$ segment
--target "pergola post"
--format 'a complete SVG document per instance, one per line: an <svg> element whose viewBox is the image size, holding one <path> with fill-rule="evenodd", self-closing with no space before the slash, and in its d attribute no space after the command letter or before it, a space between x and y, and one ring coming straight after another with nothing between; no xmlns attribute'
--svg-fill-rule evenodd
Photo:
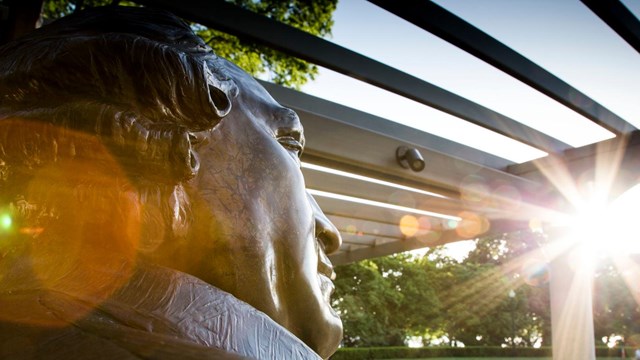
<svg viewBox="0 0 640 360"><path fill-rule="evenodd" d="M0 2L0 46L10 41L35 29L38 25L43 4L43 0L6 0Z"/></svg>
<svg viewBox="0 0 640 360"><path fill-rule="evenodd" d="M589 260L585 259L584 245L577 245L560 254L550 263L550 290L552 337L553 360L595 360L595 347L592 300L592 286L593 276L592 265Z"/></svg>

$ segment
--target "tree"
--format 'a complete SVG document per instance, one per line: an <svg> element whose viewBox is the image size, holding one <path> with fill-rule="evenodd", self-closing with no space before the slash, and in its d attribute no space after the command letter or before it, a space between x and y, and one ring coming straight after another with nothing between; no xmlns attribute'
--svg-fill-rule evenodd
<svg viewBox="0 0 640 360"><path fill-rule="evenodd" d="M334 306L339 312L343 321L345 330L343 342L346 346L393 346L404 345L408 336L422 334L425 328L434 323L440 311L440 306L433 287L433 277L421 264L404 253L392 256L374 259L336 267L337 278L335 284Z"/></svg>
<svg viewBox="0 0 640 360"><path fill-rule="evenodd" d="M545 235L538 232L526 231L519 231L492 238L483 238L476 240L476 247L463 262L466 266L481 265L485 266L484 274L476 274L474 279L492 279L493 283L486 293L494 293L498 294L496 303L488 316L496 321L486 323L487 327L476 329L488 337L486 345L495 345L510 344L515 333L521 345L526 346L531 346L537 341L544 341L545 346L551 343L551 320L548 284L544 278L548 275L546 268L545 259L536 258L536 253L547 244L548 240ZM507 295L513 289L515 297L511 298Z"/></svg>
<svg viewBox="0 0 640 360"><path fill-rule="evenodd" d="M214 51L218 55L228 59L236 64L253 76L265 78L278 84L298 89L308 81L313 80L318 73L317 66L300 59L290 56L276 50L212 29L196 24L192 24L193 29ZM325 37L330 35L333 23L332 16L337 4L337 0L319 0L311 2L300 0L265 0L261 1L247 0L229 0L234 4L249 10L317 36ZM45 0L43 16L46 20L52 20L68 14L78 9L86 7L102 6L112 4L114 0ZM122 1L121 5L135 5L135 3Z"/></svg>
<svg viewBox="0 0 640 360"><path fill-rule="evenodd" d="M389 321L392 314L392 310L398 308L400 303L400 296L391 287L374 261L364 259L364 261L336 267L336 275L334 301L333 306L339 313L344 325L343 344L347 346L364 346L389 345L388 336L397 337L397 332L393 330L387 331Z"/></svg>
<svg viewBox="0 0 640 360"><path fill-rule="evenodd" d="M439 247L428 250L423 257L400 254L337 267L336 294L335 307L340 311L345 327L344 344L348 346L378 346L401 345L411 336L422 336L425 345L448 337L450 346L459 342L468 345L504 345L531 346L543 335L548 313L548 289L544 286L539 288L525 285L518 273L510 264L521 255L527 252L535 241L527 234L520 234L514 240L502 238L478 240L478 246L465 261L459 262L449 256ZM508 295L513 290L513 297Z"/></svg>
<svg viewBox="0 0 640 360"><path fill-rule="evenodd" d="M616 266L616 261L609 258L601 262L595 270L594 287L594 328L596 339L608 338L613 335L619 335L625 340L630 339L633 335L640 334L640 306L636 301L620 270L620 266ZM638 279L634 276L627 280L636 283Z"/></svg>

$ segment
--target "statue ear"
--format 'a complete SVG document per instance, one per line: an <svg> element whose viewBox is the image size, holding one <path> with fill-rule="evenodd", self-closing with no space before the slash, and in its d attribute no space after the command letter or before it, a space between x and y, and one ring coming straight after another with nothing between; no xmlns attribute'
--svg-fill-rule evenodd
<svg viewBox="0 0 640 360"><path fill-rule="evenodd" d="M223 117L227 115L231 109L232 106L231 99L223 90L211 84L208 86L209 100L214 108L214 110L219 117Z"/></svg>
<svg viewBox="0 0 640 360"><path fill-rule="evenodd" d="M232 100L237 94L237 88L232 79L224 78L219 74L211 71L206 61L203 61L203 68L208 86L208 90L209 102L217 116L221 118L227 115L230 111L232 107Z"/></svg>

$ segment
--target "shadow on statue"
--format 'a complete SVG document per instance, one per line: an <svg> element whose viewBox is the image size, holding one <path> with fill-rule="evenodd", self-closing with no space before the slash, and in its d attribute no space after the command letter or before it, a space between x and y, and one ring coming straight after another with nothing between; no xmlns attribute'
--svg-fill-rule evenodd
<svg viewBox="0 0 640 360"><path fill-rule="evenodd" d="M338 250L341 237L305 189L299 160L304 144L303 128L295 112L278 104L253 78L231 63L214 55L186 24L167 12L142 8L108 7L88 10L63 18L0 48L0 313L0 357L22 359L146 359L257 358L261 359L326 358L335 351L342 337L342 323L330 304L333 270L326 254Z"/></svg>

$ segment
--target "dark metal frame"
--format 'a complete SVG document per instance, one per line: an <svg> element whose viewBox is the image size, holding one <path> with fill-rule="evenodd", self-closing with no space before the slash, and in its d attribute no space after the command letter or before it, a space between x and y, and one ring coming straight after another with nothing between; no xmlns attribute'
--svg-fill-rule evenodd
<svg viewBox="0 0 640 360"><path fill-rule="evenodd" d="M530 60L469 23L430 1L420 0L406 0L402 1L386 0L368 0L371 2L392 13L435 35L503 71L517 79L545 94L617 135L624 134L633 131L635 127L589 97ZM594 0L582 2L591 3L601 9L608 9L610 2ZM619 22L626 24L628 19L624 18ZM633 30L640 31L640 27Z"/></svg>
<svg viewBox="0 0 640 360"><path fill-rule="evenodd" d="M619 0L609 0L605 1L597 0L580 0L590 9L635 49L640 53L640 22Z"/></svg>
<svg viewBox="0 0 640 360"><path fill-rule="evenodd" d="M463 210L478 212L491 219L492 234L523 228L528 224L522 219L552 207L561 209L567 204L557 203L562 197L541 174L539 167L563 166L573 178L593 169L595 158L602 154L601 144L574 150L571 146L496 112L413 76L322 39L219 0L137 0L142 4L165 8L187 19L273 48L382 88L445 112L550 153L549 157L523 164L517 164L460 144L388 121L384 119L272 84L262 83L278 101L298 112L305 127L308 141L304 161L447 194L447 199L432 199L423 204L434 210L454 214ZM634 166L639 169L640 147L635 145L637 134L632 125L536 64L480 30L435 4L425 0L369 0L498 68L618 135L618 139L602 143L626 146L622 166ZM376 237L373 232L365 233L362 238L354 237L342 228L346 241L343 250L331 259L337 264L460 240L460 236L454 231L440 227L442 235L437 242L427 244L416 238L407 238L396 232ZM491 207L473 206L462 201L458 183L470 176L477 176L512 186L521 196L520 219L512 219L501 206L509 201L487 193L496 206ZM309 188L383 201L397 190L303 169ZM387 227L398 222L401 214L347 203L332 199L318 198L319 203L328 215L337 221L346 218ZM612 9L597 0L582 0L632 44L639 39L637 20L618 8L623 5L613 0ZM420 173L402 169L396 164L395 153L398 146L416 147L425 158L426 169ZM632 183L620 177L620 183ZM639 175L640 170L635 170L631 174ZM569 94L579 94L578 100Z"/></svg>
<svg viewBox="0 0 640 360"><path fill-rule="evenodd" d="M142 4L167 9L187 19L273 48L385 89L550 153L548 157L523 164L517 164L463 145L331 102L268 83L262 83L278 101L298 112L304 124L308 139L303 161L309 162L439 193L443 198L417 194L303 168L308 188L364 198L375 201L394 203L393 197L398 194L411 198L428 210L453 215L466 211L478 213L491 220L491 233L496 234L526 227L527 219L550 208L563 210L562 197L543 175L544 168L561 169L574 178L598 171L597 167L605 162L623 168L612 177L617 193L640 180L640 134L632 125L520 54L441 7L427 0L370 0L371 2L440 37L525 83L616 134L617 138L577 149L501 114L413 76L322 39L220 0L135 0ZM317 198L320 204L345 235L345 248L331 259L337 264L463 239L454 231L448 230L442 220L434 220L434 229L442 234L437 240L426 242L417 237L406 238L395 226L403 214L399 211L387 211L328 198ZM585 4L640 53L640 21L617 0L581 0ZM513 187L519 195L518 219L508 213L513 201L488 192L481 194L491 200L491 204L470 204L464 200L459 185L465 179L473 176ZM400 145L418 149L425 160L426 168L418 173L401 167L396 163L395 152ZM17 11L8 21L0 22L0 26L15 32L25 27L33 28L33 18L19 20ZM346 224L351 221L362 224L361 235L351 234ZM8 10L19 11L18 7L11 5ZM17 4L15 0L3 4Z"/></svg>
<svg viewBox="0 0 640 360"><path fill-rule="evenodd" d="M557 152L570 148L570 146L546 134L518 122L510 118L455 94L389 66L376 61L323 39L286 25L219 0L184 0L177 2L170 0L136 0L140 3L165 8L185 18L222 31L272 47L276 49L390 91L517 140L547 152Z"/></svg>

